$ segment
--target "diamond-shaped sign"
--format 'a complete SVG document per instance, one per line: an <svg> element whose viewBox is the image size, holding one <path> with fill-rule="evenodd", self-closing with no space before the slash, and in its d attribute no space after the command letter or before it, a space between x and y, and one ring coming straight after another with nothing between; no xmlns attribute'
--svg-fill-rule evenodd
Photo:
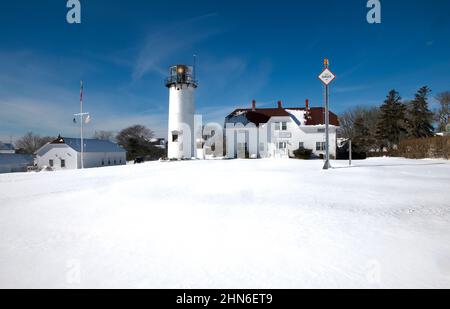
<svg viewBox="0 0 450 309"><path fill-rule="evenodd" d="M324 84L328 86L336 77L327 67L319 76L319 78Z"/></svg>

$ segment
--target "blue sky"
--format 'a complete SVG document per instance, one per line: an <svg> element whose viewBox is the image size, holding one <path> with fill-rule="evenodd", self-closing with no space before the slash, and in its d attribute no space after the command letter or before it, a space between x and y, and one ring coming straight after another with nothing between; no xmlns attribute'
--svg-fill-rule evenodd
<svg viewBox="0 0 450 309"><path fill-rule="evenodd" d="M275 106L277 100L282 100L286 106L303 106L305 98L309 98L313 106L322 106L322 87L316 76L321 72L323 57L330 57L331 68L338 77L331 89L331 109L338 114L356 105L379 105L389 90L395 88L408 100L420 86L427 85L436 93L450 89L450 20L448 16L450 4L449 0L418 1L396 0L382 0L382 25L371 25L366 22L366 0L266 1L260 0L196 1L100 0L82 1L82 25L69 25L66 21L66 1L58 0L2 2L0 9L0 139L19 136L30 130L39 134L75 136L79 129L72 123L73 113L78 112L79 82L83 78L85 85L85 107L92 115L93 121L87 128L89 135L96 130L118 130L136 123L147 125L164 138L167 124L168 92L163 83L168 67L176 63L191 63L193 54L198 54L200 87L197 92L197 110L209 121L220 121L235 108L249 106L254 98L260 106Z"/></svg>

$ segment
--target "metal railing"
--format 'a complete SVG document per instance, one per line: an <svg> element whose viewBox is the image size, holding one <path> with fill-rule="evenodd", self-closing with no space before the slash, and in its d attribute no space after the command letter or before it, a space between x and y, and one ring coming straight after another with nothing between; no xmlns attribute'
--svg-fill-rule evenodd
<svg viewBox="0 0 450 309"><path fill-rule="evenodd" d="M165 85L167 86L177 84L188 84L197 86L198 85L198 81L195 80L192 75L186 74L182 75L171 76L165 79Z"/></svg>

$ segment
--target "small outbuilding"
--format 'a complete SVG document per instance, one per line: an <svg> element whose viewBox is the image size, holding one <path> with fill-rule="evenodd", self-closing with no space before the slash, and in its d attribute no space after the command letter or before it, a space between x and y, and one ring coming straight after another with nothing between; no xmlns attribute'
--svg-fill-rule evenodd
<svg viewBox="0 0 450 309"><path fill-rule="evenodd" d="M0 154L15 154L15 148L12 143L4 143L0 141Z"/></svg>
<svg viewBox="0 0 450 309"><path fill-rule="evenodd" d="M77 169L81 168L81 138L68 138L58 137L56 140L41 147L36 153L36 164L38 168L49 168L53 170L72 169ZM91 168L122 165L126 165L126 150L117 144L107 140L89 139L83 139L83 162L84 168Z"/></svg>
<svg viewBox="0 0 450 309"><path fill-rule="evenodd" d="M29 166L33 166L34 162L32 155L4 153L0 153L0 174L7 173L26 172Z"/></svg>

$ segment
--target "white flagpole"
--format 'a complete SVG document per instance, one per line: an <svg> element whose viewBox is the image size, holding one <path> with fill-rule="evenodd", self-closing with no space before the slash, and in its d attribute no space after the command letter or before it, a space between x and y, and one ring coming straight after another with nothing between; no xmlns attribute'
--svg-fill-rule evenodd
<svg viewBox="0 0 450 309"><path fill-rule="evenodd" d="M81 169L84 169L84 159L83 155L84 151L83 129L83 87L83 81L81 81L80 84L80 113L81 117L80 126L80 131L81 149Z"/></svg>
<svg viewBox="0 0 450 309"><path fill-rule="evenodd" d="M81 113L73 115L76 117L79 116L80 118L80 136L81 150L80 157L81 165L81 169L84 169L84 147L83 128L84 116L89 116L89 113L84 113L83 110L83 81L81 81L80 84L80 112Z"/></svg>

